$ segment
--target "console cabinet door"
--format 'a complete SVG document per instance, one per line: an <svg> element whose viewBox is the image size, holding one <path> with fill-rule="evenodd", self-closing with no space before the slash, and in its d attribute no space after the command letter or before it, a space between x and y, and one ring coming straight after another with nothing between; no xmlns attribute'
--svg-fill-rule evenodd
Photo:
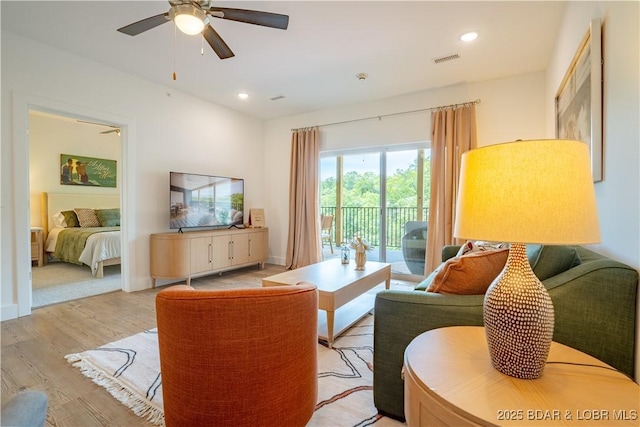
<svg viewBox="0 0 640 427"><path fill-rule="evenodd" d="M182 238L173 233L164 235L162 234L151 236L151 246L150 267L152 278L187 278L190 274L189 244L188 239Z"/></svg>
<svg viewBox="0 0 640 427"><path fill-rule="evenodd" d="M233 265L246 264L249 260L249 233L245 233L241 234L235 234L230 236L232 241L231 248L231 261Z"/></svg>
<svg viewBox="0 0 640 427"><path fill-rule="evenodd" d="M248 246L248 262L264 262L267 257L267 231L261 231L257 232L248 234L249 239Z"/></svg>
<svg viewBox="0 0 640 427"><path fill-rule="evenodd" d="M209 271L213 268L213 238L208 236L203 237L194 237L189 239L190 243L190 271L191 275Z"/></svg>
<svg viewBox="0 0 640 427"><path fill-rule="evenodd" d="M227 267L231 265L231 236L227 235L222 235L218 236L212 236L213 247L212 264L212 270L221 269Z"/></svg>

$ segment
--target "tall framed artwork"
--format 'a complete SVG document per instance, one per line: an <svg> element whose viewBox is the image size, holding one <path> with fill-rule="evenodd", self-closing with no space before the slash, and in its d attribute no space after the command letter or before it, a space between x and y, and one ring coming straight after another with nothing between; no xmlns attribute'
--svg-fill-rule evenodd
<svg viewBox="0 0 640 427"><path fill-rule="evenodd" d="M117 187L117 160L112 160L67 154L60 154L60 185L82 185L87 186L110 187L114 188Z"/></svg>
<svg viewBox="0 0 640 427"><path fill-rule="evenodd" d="M591 19L589 30L583 39L561 83L555 98L556 135L557 139L570 139L584 142L589 146L591 154L592 177L595 183L603 180L603 171L602 154L603 150L602 117L602 70L601 19Z"/></svg>

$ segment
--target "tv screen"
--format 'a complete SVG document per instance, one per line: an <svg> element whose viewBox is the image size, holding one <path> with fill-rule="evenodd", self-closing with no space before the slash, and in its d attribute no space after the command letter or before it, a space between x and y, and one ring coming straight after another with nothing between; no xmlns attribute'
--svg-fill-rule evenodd
<svg viewBox="0 0 640 427"><path fill-rule="evenodd" d="M170 172L170 229L176 229L200 227L228 227L243 225L244 197L244 180L236 178L176 172Z"/></svg>

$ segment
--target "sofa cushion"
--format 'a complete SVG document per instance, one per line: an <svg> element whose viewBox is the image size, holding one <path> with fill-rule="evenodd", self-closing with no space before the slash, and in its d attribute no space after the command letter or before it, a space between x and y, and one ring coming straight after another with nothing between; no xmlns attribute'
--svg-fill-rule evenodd
<svg viewBox="0 0 640 427"><path fill-rule="evenodd" d="M427 289L428 292L434 292L450 294L473 295L477 295L484 294L492 282L503 269L507 259L508 253L508 248L501 249L475 252L448 260L435 271L430 284Z"/></svg>
<svg viewBox="0 0 640 427"><path fill-rule="evenodd" d="M527 245L527 257L532 268L538 279L542 281L561 273L580 264L581 260L579 255L575 247L561 245L557 246L549 245Z"/></svg>

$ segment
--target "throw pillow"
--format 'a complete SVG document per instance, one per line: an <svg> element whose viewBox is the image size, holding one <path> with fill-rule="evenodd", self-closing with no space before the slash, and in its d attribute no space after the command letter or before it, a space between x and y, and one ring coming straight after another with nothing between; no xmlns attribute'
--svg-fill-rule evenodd
<svg viewBox="0 0 640 427"><path fill-rule="evenodd" d="M80 225L78 218L74 210L69 210L65 211L60 212L64 217L64 219L65 227L69 228L70 227L79 227Z"/></svg>
<svg viewBox="0 0 640 427"><path fill-rule="evenodd" d="M449 259L444 263L436 274L427 290L429 292L433 292L449 294L474 295L484 294L493 281L503 269L507 259L509 248L503 248L501 249L486 251L481 251Z"/></svg>
<svg viewBox="0 0 640 427"><path fill-rule="evenodd" d="M102 227L109 227L120 226L120 208L113 208L111 209L96 209L95 213Z"/></svg>
<svg viewBox="0 0 640 427"><path fill-rule="evenodd" d="M527 245L527 255L530 264L534 272L540 281L543 281L578 265L581 264L581 259L575 247L562 245L555 246L551 245Z"/></svg>
<svg viewBox="0 0 640 427"><path fill-rule="evenodd" d="M75 208L74 210L77 216L80 226L85 228L92 227L99 227L101 226L100 222L97 217L94 209L84 208Z"/></svg>
<svg viewBox="0 0 640 427"><path fill-rule="evenodd" d="M57 212L59 213L54 214L52 218L53 226L57 228L66 228L66 224L64 216L61 212Z"/></svg>
<svg viewBox="0 0 640 427"><path fill-rule="evenodd" d="M462 256L466 254L469 254L482 251L489 251L504 248L508 248L508 243L497 242L477 241L468 241L461 246L456 256Z"/></svg>

